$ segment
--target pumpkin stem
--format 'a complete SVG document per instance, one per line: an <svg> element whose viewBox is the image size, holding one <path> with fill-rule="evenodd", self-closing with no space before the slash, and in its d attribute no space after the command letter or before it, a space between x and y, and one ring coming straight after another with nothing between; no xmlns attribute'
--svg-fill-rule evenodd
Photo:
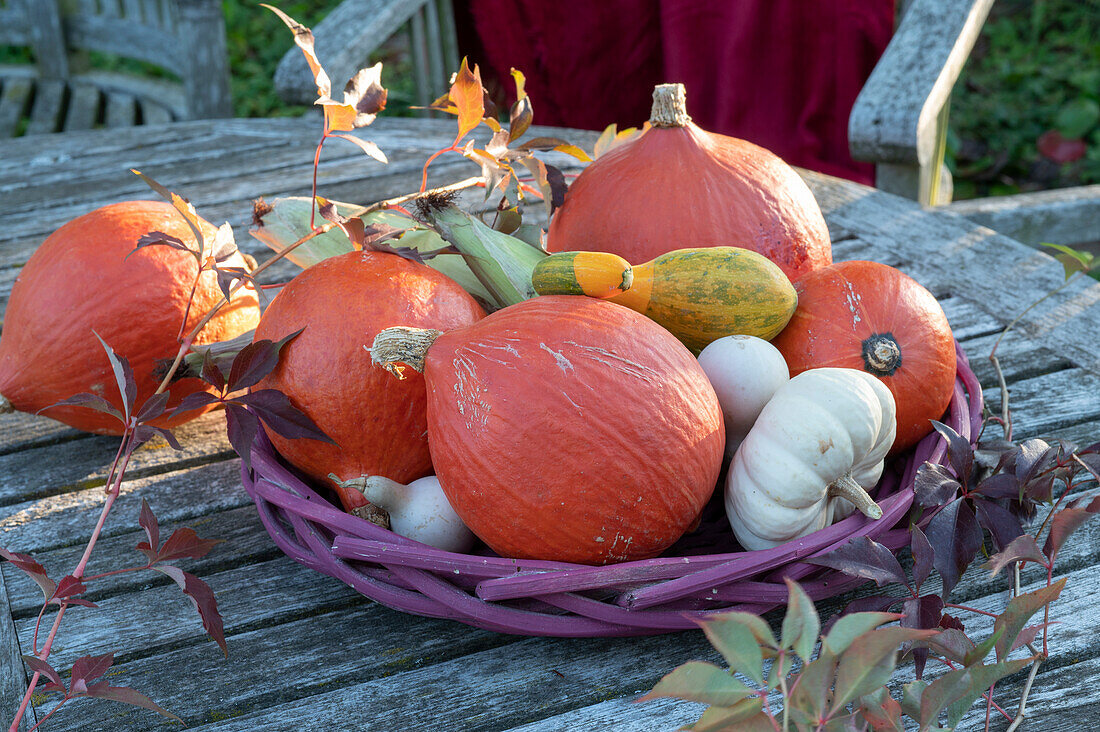
<svg viewBox="0 0 1100 732"><path fill-rule="evenodd" d="M0 414L6 414L11 413L15 411L13 406L9 400L0 393Z"/></svg>
<svg viewBox="0 0 1100 732"><path fill-rule="evenodd" d="M399 378L404 378L400 364L405 364L422 373L427 352L431 345L443 333L438 330L398 326L385 329L376 336L369 350L373 363L381 366Z"/></svg>
<svg viewBox="0 0 1100 732"><path fill-rule="evenodd" d="M650 121L651 125L655 127L684 127L691 123L691 119L686 110L686 94L684 85L679 83L657 85L654 90Z"/></svg>
<svg viewBox="0 0 1100 732"><path fill-rule="evenodd" d="M877 376L892 376L902 363L902 355L900 347L892 333L872 334L862 342L861 353L867 371Z"/></svg>
<svg viewBox="0 0 1100 732"><path fill-rule="evenodd" d="M846 473L828 486L827 492L830 497L842 497L850 502L867 517L873 519L879 519L882 515L882 510L862 486L853 479L850 473Z"/></svg>

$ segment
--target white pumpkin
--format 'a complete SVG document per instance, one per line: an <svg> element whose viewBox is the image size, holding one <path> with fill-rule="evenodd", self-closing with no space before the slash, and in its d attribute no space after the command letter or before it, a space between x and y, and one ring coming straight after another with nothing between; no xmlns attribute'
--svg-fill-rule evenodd
<svg viewBox="0 0 1100 732"><path fill-rule="evenodd" d="M778 389L762 411L736 453L728 473L725 494L726 515L740 544L748 550L769 548L820 529L851 512L853 503L871 518L881 517L881 510L866 493L881 477L884 459L895 437L895 404L891 393L877 378L856 369L823 368L804 371Z"/></svg>
<svg viewBox="0 0 1100 732"><path fill-rule="evenodd" d="M730 461L764 407L778 389L789 380L789 370L784 358L777 348L767 341L751 335L731 335L717 339L706 346L698 356L698 360L715 391L723 413L726 438L726 461Z"/></svg>

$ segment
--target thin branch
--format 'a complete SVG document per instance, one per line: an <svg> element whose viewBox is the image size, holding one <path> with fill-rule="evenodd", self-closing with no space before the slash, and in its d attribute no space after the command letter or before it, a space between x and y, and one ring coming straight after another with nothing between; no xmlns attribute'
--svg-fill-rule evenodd
<svg viewBox="0 0 1100 732"><path fill-rule="evenodd" d="M1025 709L1028 696L1038 672L1042 657L1037 657L1031 668L1030 672L1022 693L1020 703L1017 714L1005 732L1014 732L1024 720L1025 716Z"/></svg>

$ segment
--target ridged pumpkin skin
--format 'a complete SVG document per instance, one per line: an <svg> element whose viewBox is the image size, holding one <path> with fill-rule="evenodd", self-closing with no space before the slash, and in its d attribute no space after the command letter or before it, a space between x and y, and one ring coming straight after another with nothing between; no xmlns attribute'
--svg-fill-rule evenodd
<svg viewBox="0 0 1100 732"><path fill-rule="evenodd" d="M952 332L944 312L932 294L913 279L893 267L869 261L845 261L814 271L795 284L800 304L786 329L772 341L786 359L792 377L808 369L822 367L856 368L874 374L890 389L896 402L897 436L890 453L895 454L912 446L933 430L930 420L941 418L952 397L956 372L956 354ZM876 366L875 347L892 354L896 343L896 368L892 361Z"/></svg>
<svg viewBox="0 0 1100 732"><path fill-rule="evenodd" d="M831 244L827 227L812 192L794 170L774 154L747 141L707 132L689 122L685 127L652 127L639 137L611 150L589 165L571 184L561 208L552 216L546 245L550 252L581 250L610 252L621 256L633 264L641 264L669 251L685 247L734 246L756 251L777 263L792 282L812 269L832 263Z"/></svg>
<svg viewBox="0 0 1100 732"><path fill-rule="evenodd" d="M546 296L508 306L470 327L443 333L428 350L424 376L427 382L429 439L435 471L451 504L469 528L502 556L600 564L646 558L659 554L688 530L713 492L722 462L724 439L722 416L714 391L691 353L667 331L633 310L584 297Z"/></svg>
<svg viewBox="0 0 1100 732"><path fill-rule="evenodd" d="M180 214L166 202L134 201L108 205L72 220L50 235L28 260L15 281L6 312L0 344L0 392L16 410L33 413L83 391L98 394L121 410L122 402L109 360L93 331L129 362L135 374L138 406L155 392L160 380L153 375L159 361L174 358L178 350L177 339L198 265L191 254L165 246L148 246L130 255L142 235L154 231L166 233L194 246L196 237ZM256 294L250 287L239 290L234 299L209 322L195 341L200 344L229 339L254 328L261 316ZM65 406L46 409L42 414L84 431L106 434L121 434L121 424L112 417L83 407ZM201 277L187 320L187 333L222 296L213 271ZM187 394L207 388L199 378L187 378L170 386L170 409ZM195 410L172 420L160 418L150 424L170 428L207 410ZM212 242L216 228L202 221L203 237ZM243 268L245 262L238 254L224 264Z"/></svg>
<svg viewBox="0 0 1100 732"><path fill-rule="evenodd" d="M486 315L480 305L454 281L426 266L392 254L375 252L353 252L321 261L300 273L274 298L257 327L255 338L276 340L304 327L303 332L286 346L276 369L255 387L279 389L338 444L334 445L308 439L288 439L265 427L274 446L284 458L320 482L333 487L329 472L344 480L378 474L404 484L432 472L426 430L424 377L411 369L405 369L405 380L398 380L382 368L372 365L368 349L379 331L390 326L451 329L471 324ZM336 489L346 510L368 503L355 489Z"/></svg>
<svg viewBox="0 0 1100 732"><path fill-rule="evenodd" d="M538 263L533 271L532 284L539 294L581 294L602 297L643 314L665 327L697 354L712 341L728 335L750 335L767 340L778 334L788 322L797 304L796 293L790 281L778 266L759 253L736 247L710 247L673 250L643 264L631 266L620 256L603 252L564 252L551 255Z"/></svg>

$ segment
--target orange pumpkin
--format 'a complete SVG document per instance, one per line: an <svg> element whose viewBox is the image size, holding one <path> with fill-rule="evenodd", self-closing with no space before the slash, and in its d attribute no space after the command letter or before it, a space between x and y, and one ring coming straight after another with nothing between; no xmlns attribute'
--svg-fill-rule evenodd
<svg viewBox="0 0 1100 732"><path fill-rule="evenodd" d="M255 338L277 340L303 328L303 332L283 349L278 367L255 388L278 388L337 444L305 439L288 439L269 429L264 429L281 456L314 478L331 486L330 472L343 481L377 474L405 484L432 472L428 447L423 376L407 368L405 380L398 380L372 363L369 348L377 332L394 325L447 329L468 325L485 316L482 307L454 281L426 266L392 254L366 251L352 252L321 261L296 276L271 302L256 329ZM355 489L334 486L346 510L365 505L368 501Z"/></svg>
<svg viewBox="0 0 1100 732"><path fill-rule="evenodd" d="M596 159L573 182L560 209L553 216L546 241L549 252L582 250L614 253L636 266L672 250L688 247L735 246L759 252L780 266L791 281L832 261L829 231L810 189L790 166L770 151L743 140L704 131L690 121L685 109L682 84L669 84L656 89L650 129Z"/></svg>
<svg viewBox="0 0 1100 732"><path fill-rule="evenodd" d="M222 296L214 272L205 272L197 284L189 312L186 307L198 267L192 254L166 246L148 246L131 254L141 236L157 230L195 246L195 235L180 214L167 202L133 201L108 205L70 221L49 236L24 265L13 286L0 339L0 392L15 410L34 413L81 392L101 395L121 411L122 403L109 361L95 333L130 363L136 379L138 405L153 394L160 382L155 372L161 361L174 358L179 348L177 337L187 311L186 334ZM254 328L261 314L254 290L244 287L203 329L194 342L200 344L230 339ZM109 415L74 405L47 408L41 413L83 431L120 435L123 426ZM170 385L170 409L186 395L207 388L199 378L185 378ZM150 424L169 428L207 411L203 408L171 419L160 418ZM202 236L211 243L217 229L201 220ZM225 266L245 267L239 254L225 262Z"/></svg>
<svg viewBox="0 0 1100 732"><path fill-rule="evenodd" d="M792 376L815 367L842 367L862 369L876 376L891 390L896 402L897 435L891 453L896 453L913 445L933 430L930 420L941 418L952 397L956 371L956 353L952 333L944 312L932 294L913 279L893 267L869 261L846 261L816 270L795 283L799 304L789 324L772 342L785 357Z"/></svg>
<svg viewBox="0 0 1100 732"><path fill-rule="evenodd" d="M599 564L652 557L667 548L692 526L714 489L722 461L725 431L716 395L695 358L673 335L649 319L622 306L582 297L546 296L509 306L468 327L443 333L427 349L424 374L428 390L428 429L433 465L450 503L470 530L503 556Z"/></svg>

